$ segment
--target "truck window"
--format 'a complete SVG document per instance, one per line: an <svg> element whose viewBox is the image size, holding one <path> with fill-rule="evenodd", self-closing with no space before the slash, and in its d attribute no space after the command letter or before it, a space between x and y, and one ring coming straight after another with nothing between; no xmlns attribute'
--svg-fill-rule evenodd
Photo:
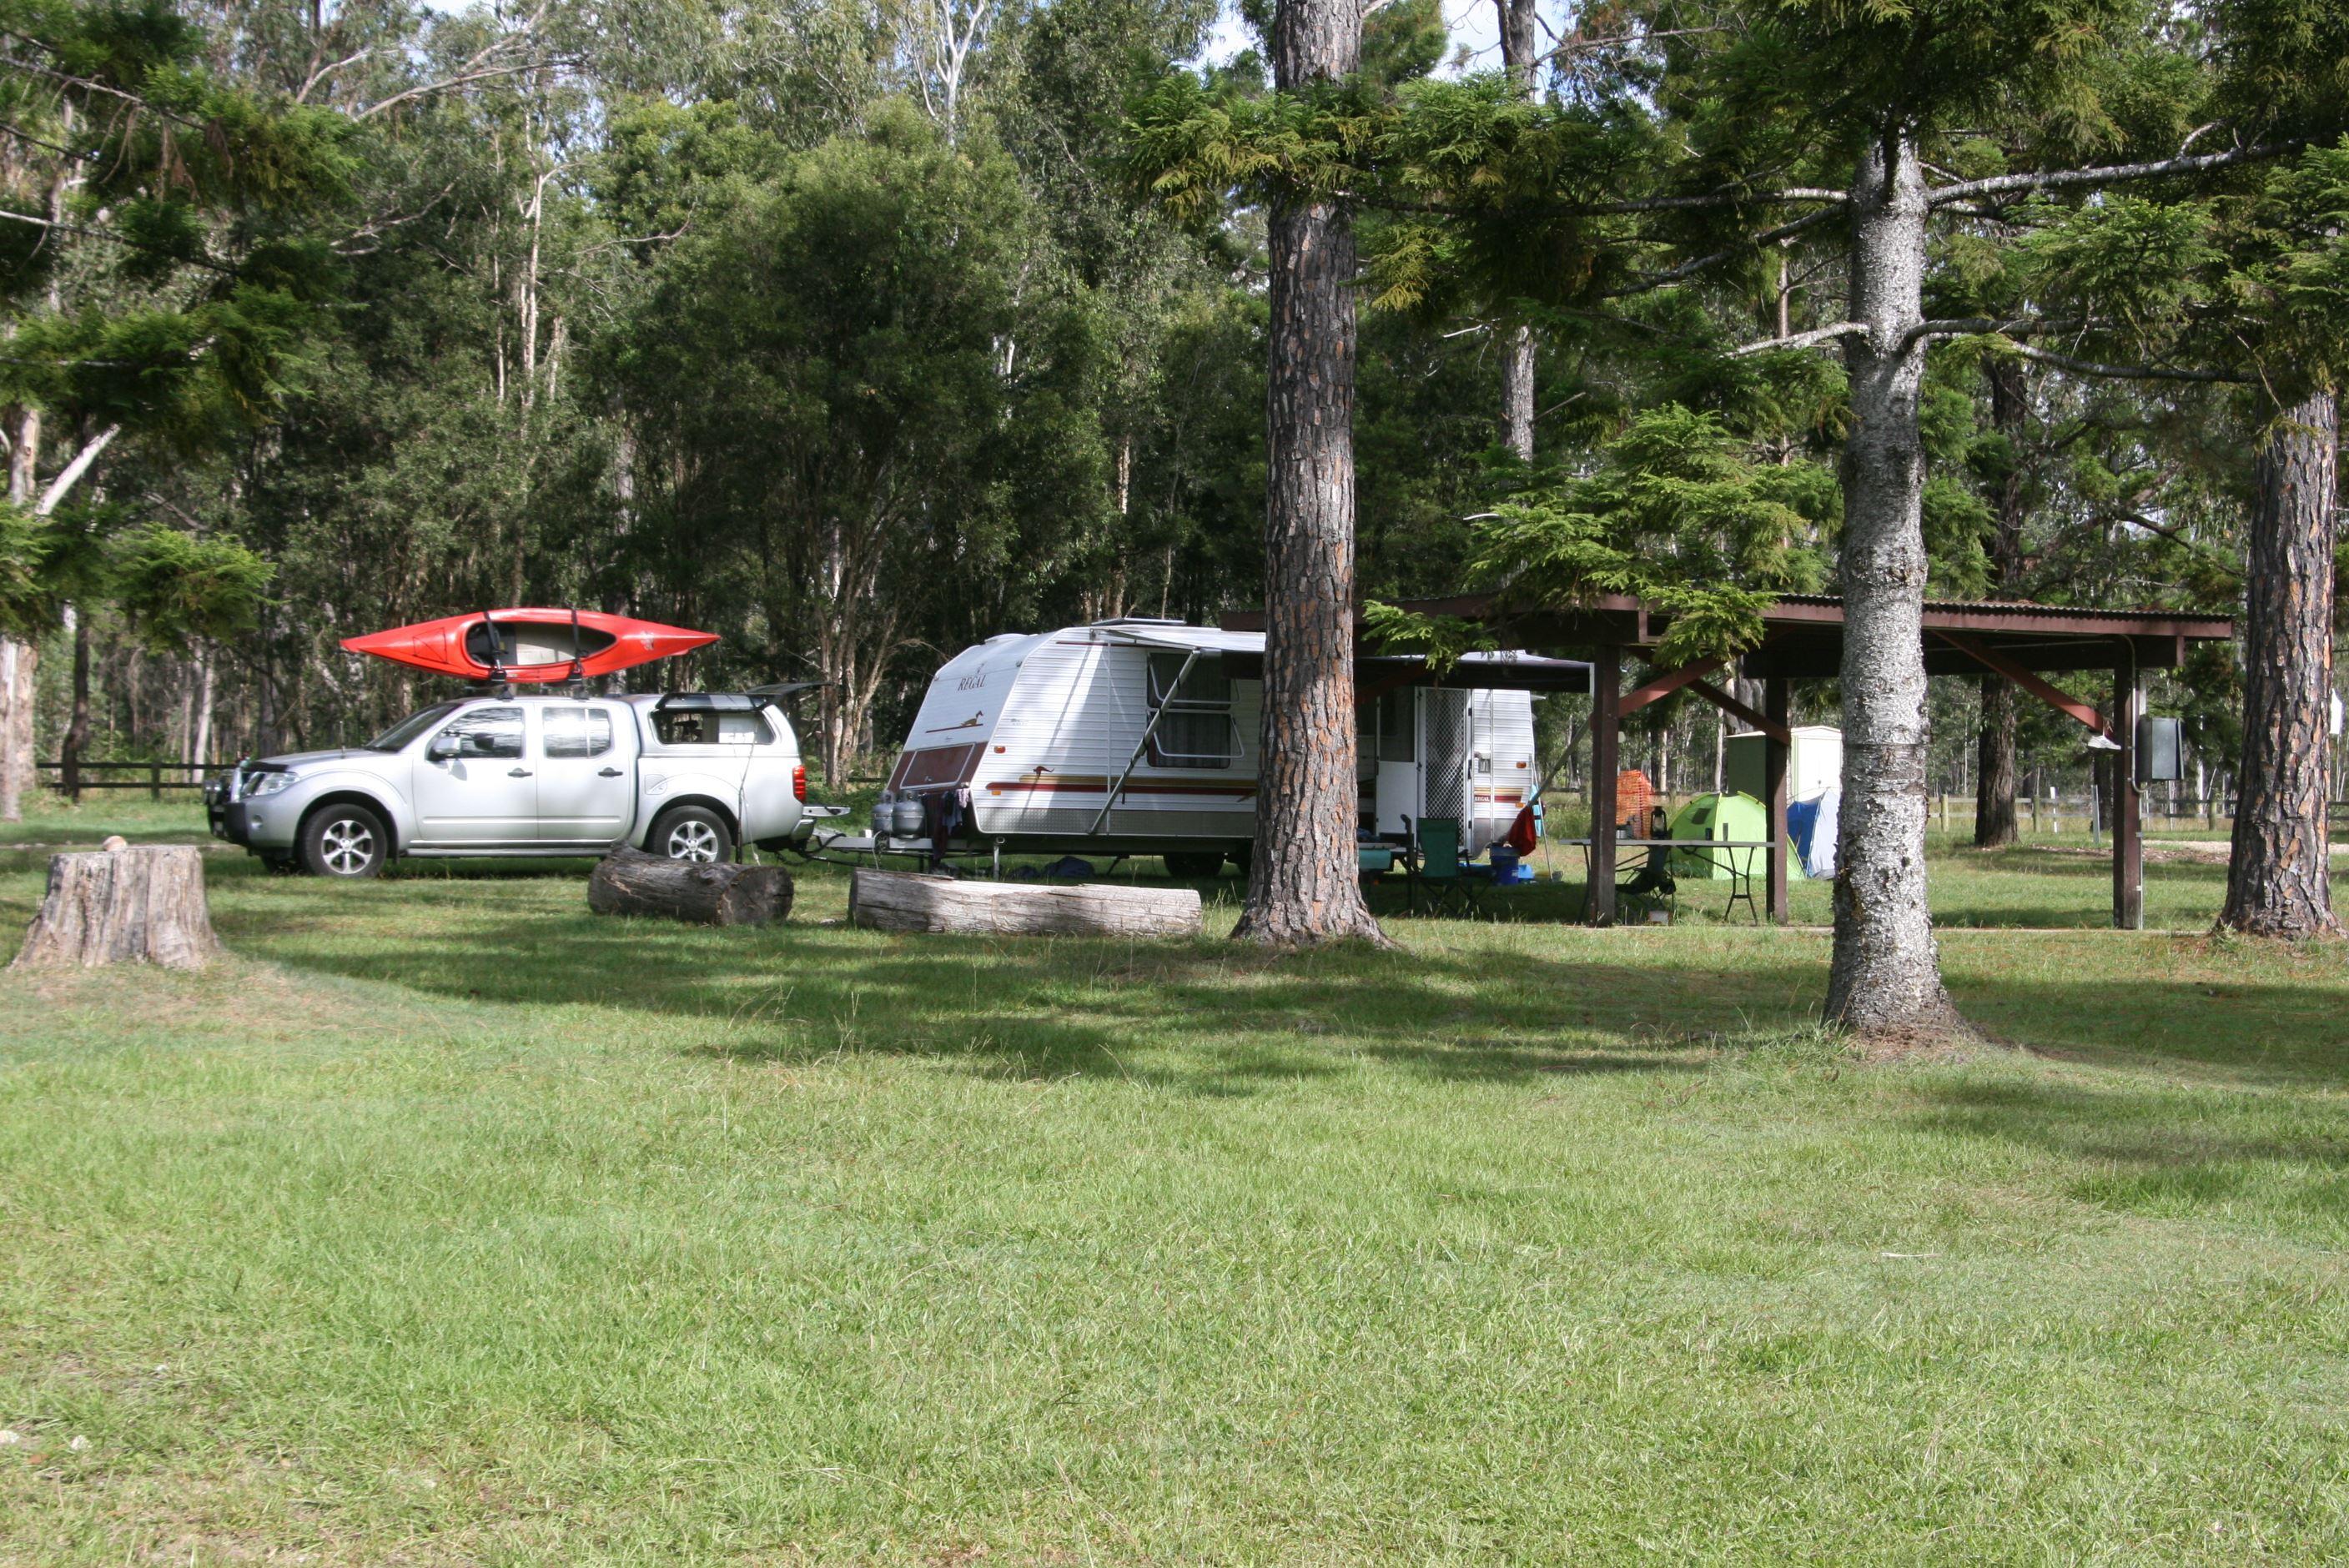
<svg viewBox="0 0 2349 1568"><path fill-rule="evenodd" d="M663 746L719 745L750 747L769 744L774 738L761 714L657 711L653 716L656 734Z"/></svg>
<svg viewBox="0 0 2349 1568"><path fill-rule="evenodd" d="M548 759L593 758L609 751L614 744L611 717L606 711L584 707L551 706L543 708L543 753Z"/></svg>
<svg viewBox="0 0 2349 1568"><path fill-rule="evenodd" d="M523 711L519 706L477 707L459 716L435 737L433 750L459 758L518 759L523 755Z"/></svg>

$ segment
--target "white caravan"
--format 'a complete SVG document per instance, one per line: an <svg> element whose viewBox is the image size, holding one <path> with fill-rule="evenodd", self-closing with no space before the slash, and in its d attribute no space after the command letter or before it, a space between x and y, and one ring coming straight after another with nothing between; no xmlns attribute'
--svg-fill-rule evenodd
<svg viewBox="0 0 2349 1568"><path fill-rule="evenodd" d="M1001 851L1164 854L1178 874L1210 875L1226 855L1244 861L1256 830L1263 634L1196 627L1166 621L1120 619L1038 634L1000 635L956 655L935 676L875 811L876 828ZM1535 691L1588 691L1588 665L1513 654L1475 654L1440 678L1415 657L1362 657L1356 666L1361 827L1401 839L1419 819L1460 820L1472 854L1500 839L1537 787L1531 702Z"/></svg>

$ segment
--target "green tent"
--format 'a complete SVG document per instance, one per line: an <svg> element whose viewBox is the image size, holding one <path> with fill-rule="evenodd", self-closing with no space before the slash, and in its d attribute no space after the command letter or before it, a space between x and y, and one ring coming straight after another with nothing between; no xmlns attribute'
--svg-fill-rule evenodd
<svg viewBox="0 0 2349 1568"><path fill-rule="evenodd" d="M1753 842L1767 840L1766 810L1760 800L1743 793L1698 795L1670 821L1670 836L1676 840L1710 840ZM1733 869L1748 876L1760 875L1764 869L1764 850L1745 850L1709 851L1674 851L1672 856L1673 875L1682 880L1731 880ZM1790 875L1800 876L1799 863L1790 856Z"/></svg>

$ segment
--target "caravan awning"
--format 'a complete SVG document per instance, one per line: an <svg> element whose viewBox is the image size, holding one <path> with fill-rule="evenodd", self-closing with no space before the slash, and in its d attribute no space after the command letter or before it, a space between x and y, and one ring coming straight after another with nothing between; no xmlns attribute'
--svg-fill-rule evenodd
<svg viewBox="0 0 2349 1568"><path fill-rule="evenodd" d="M1404 687L1518 690L1538 693L1588 693L1591 689L1591 666L1589 663L1509 652L1468 654L1448 670L1433 670L1420 655L1359 655L1353 662L1357 705L1384 693ZM1232 678L1261 680L1264 660L1259 653L1227 653L1223 657L1224 669Z"/></svg>
<svg viewBox="0 0 2349 1568"><path fill-rule="evenodd" d="M1420 655L1359 655L1353 662L1358 701L1404 686L1587 693L1591 689L1589 663L1509 651L1467 653L1450 670L1433 671ZM1264 634L1259 631L1199 627L1178 623L1138 621L1097 623L1090 629L1126 644L1173 652L1197 653L1218 658L1228 678L1253 680L1262 679Z"/></svg>

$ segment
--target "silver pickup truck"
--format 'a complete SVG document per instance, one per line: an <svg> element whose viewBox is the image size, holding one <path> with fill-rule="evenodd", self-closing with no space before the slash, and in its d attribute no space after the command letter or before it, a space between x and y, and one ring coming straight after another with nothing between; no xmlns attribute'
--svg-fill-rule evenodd
<svg viewBox="0 0 2349 1568"><path fill-rule="evenodd" d="M274 864L339 878L373 877L394 857L601 855L621 842L687 861L729 861L742 842L781 849L811 827L798 740L783 713L761 696L698 693L591 698L545 696L484 696L445 702L413 714L362 747L248 760L205 784L212 831Z"/></svg>

